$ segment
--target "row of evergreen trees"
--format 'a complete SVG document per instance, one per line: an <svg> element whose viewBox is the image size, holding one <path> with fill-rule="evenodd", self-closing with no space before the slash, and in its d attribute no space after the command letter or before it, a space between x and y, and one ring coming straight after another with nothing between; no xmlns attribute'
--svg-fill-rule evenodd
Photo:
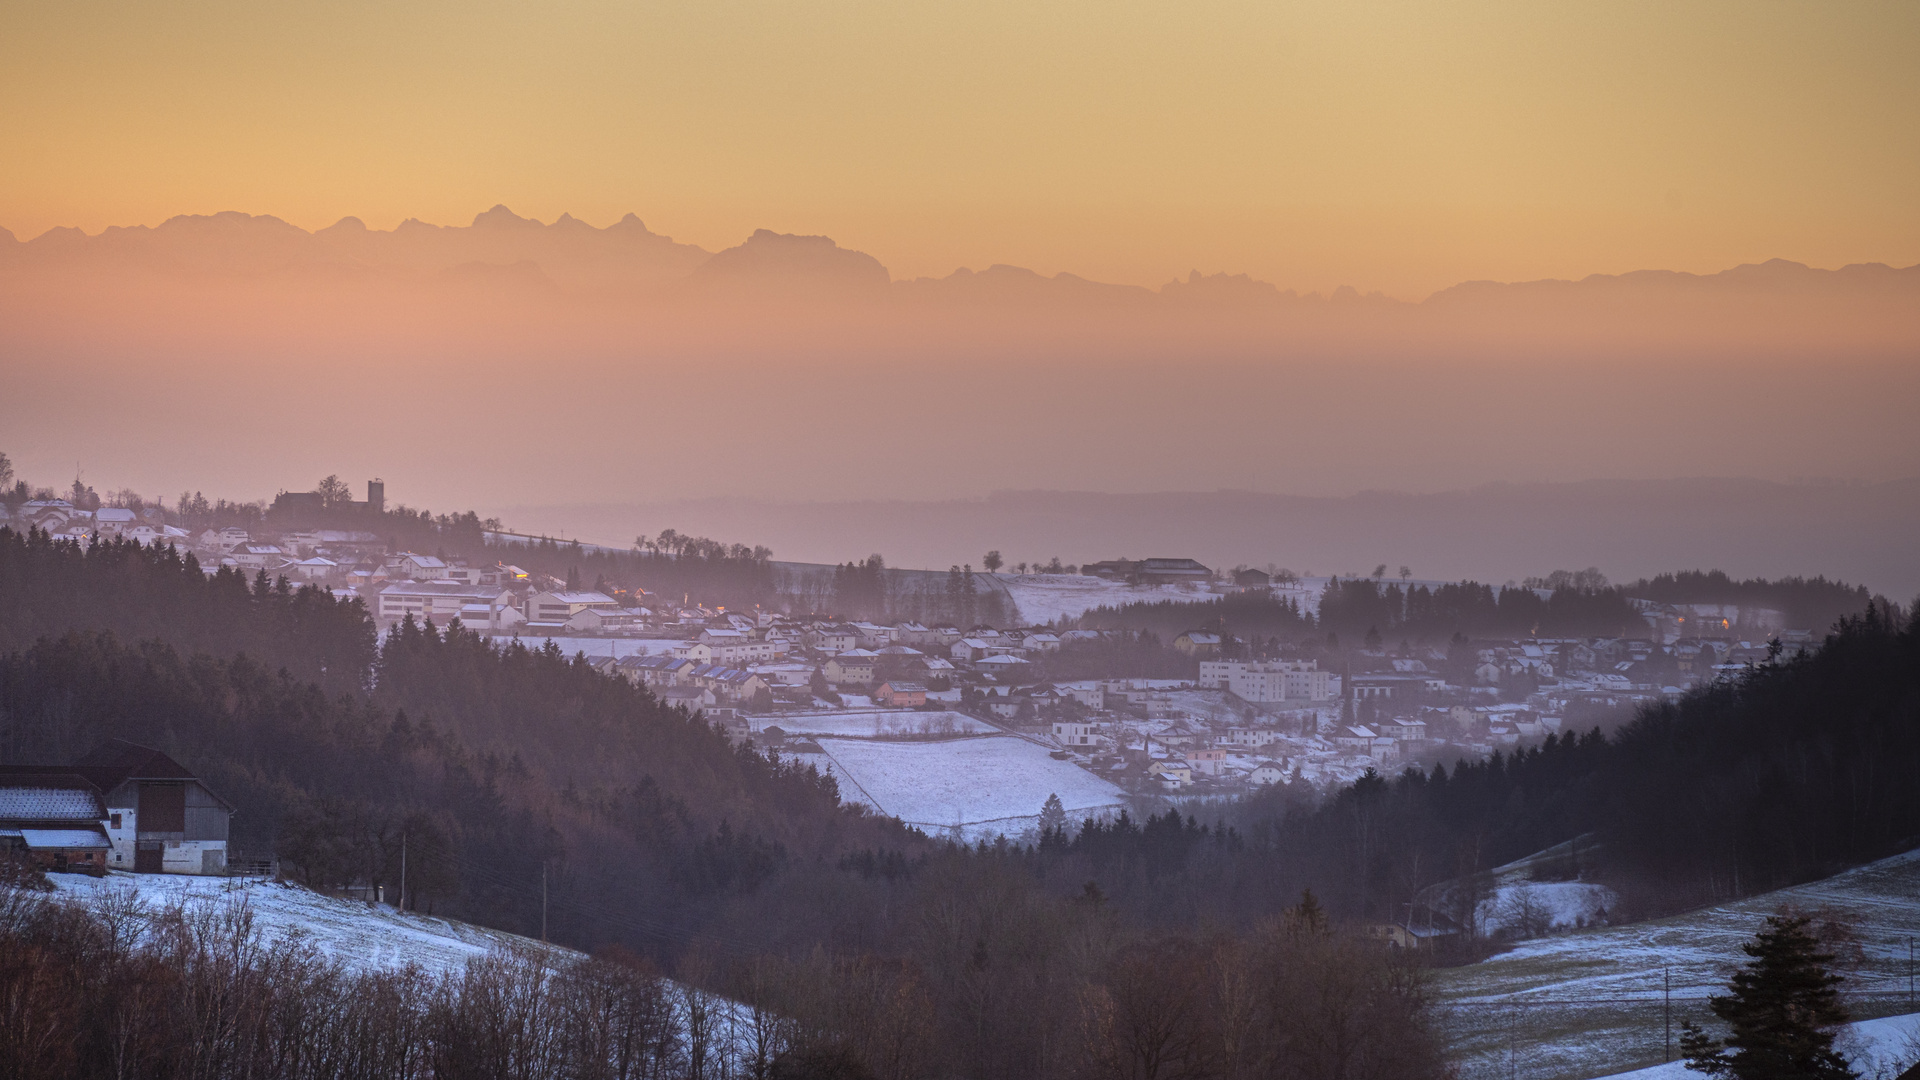
<svg viewBox="0 0 1920 1080"><path fill-rule="evenodd" d="M1823 632L1844 616L1862 614L1875 599L1862 587L1851 587L1822 578L1732 581L1722 571L1669 574L1623 586L1557 580L1543 597L1537 589L1464 582L1431 587L1363 577L1331 579L1319 600L1317 615L1305 612L1293 600L1258 591L1230 594L1205 603L1143 602L1096 609L1080 621L1089 627L1147 629L1169 639L1185 630L1205 627L1246 640L1296 640L1305 635L1332 635L1349 643L1443 642L1459 636L1475 639L1644 636L1645 624L1634 606L1636 598L1669 603L1735 604L1781 611L1790 626Z"/></svg>

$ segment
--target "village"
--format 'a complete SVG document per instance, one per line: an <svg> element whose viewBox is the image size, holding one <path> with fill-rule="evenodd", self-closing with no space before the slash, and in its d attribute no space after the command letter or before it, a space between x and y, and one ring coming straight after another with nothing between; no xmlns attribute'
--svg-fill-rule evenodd
<svg viewBox="0 0 1920 1080"><path fill-rule="evenodd" d="M735 742L814 761L843 779L843 794L918 825L980 835L1037 818L1042 801L1065 790L1068 813L1104 814L1142 798L1180 802L1247 794L1277 783L1327 789L1367 772L1485 757L1591 729L1596 723L1811 644L1811 634L1782 627L1777 613L1718 605L1644 605L1641 637L1474 640L1465 649L1372 642L1343 649L1239 642L1222 633L1189 628L1168 643L1181 662L1180 677L1123 672L1101 678L1058 677L1060 656L1139 634L1137 630L1084 627L1074 606L1136 595L1199 601L1230 594L1267 593L1310 610L1325 581L1247 569L1217 572L1190 558L1158 558L988 575L1009 596L1013 625L865 621L754 608L745 612L598 583L594 588L496 561L485 566L391 547L377 532L347 529L180 529L159 513L44 499L18 505L7 522L87 545L107 536L191 550L209 574L223 567L362 599L382 633L410 620L561 651L722 727ZM1017 613L1030 607L1056 616L1049 622L1024 622ZM373 482L365 505L379 507L384 491Z"/></svg>

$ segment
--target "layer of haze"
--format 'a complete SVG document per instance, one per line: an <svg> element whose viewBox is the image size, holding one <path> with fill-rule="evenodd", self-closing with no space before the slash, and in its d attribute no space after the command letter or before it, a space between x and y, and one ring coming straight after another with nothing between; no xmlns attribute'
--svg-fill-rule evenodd
<svg viewBox="0 0 1920 1080"><path fill-rule="evenodd" d="M1521 280L1658 267L1706 272L1780 256L1818 265L1920 262L1920 6L1909 2L1525 2L1521 0L1089 2L985 0L661 3L107 3L0 5L1 223L25 239L54 226L152 225L177 212L255 211L316 229L352 213L383 229L411 216L449 225L501 200L543 221L567 211L598 225L639 209L659 231L714 251L760 228L831 235L909 278L1001 262L1149 286L1190 270L1241 272L1304 292L1348 284L1413 300L1463 279Z"/></svg>
<svg viewBox="0 0 1920 1080"><path fill-rule="evenodd" d="M1160 555L1196 557L1214 567L1281 565L1300 573L1364 576L1383 563L1391 575L1404 564L1419 577L1499 583L1567 568L1599 567L1618 582L1684 568L1717 567L1738 577L1828 574L1905 601L1920 593L1920 567L1912 538L1920 534L1920 479L1878 484L1776 484L1746 479L1685 479L1484 486L1471 490L1418 495L1372 492L1336 499L1228 491L1118 495L1055 491L1000 492L981 500L784 503L739 499L700 499L648 505L585 505L505 508L507 518L589 541L596 537L623 544L664 529L771 544L778 556L797 561L840 562L877 549L896 567L936 570L964 562L979 567L983 552L999 549L1008 564Z"/></svg>
<svg viewBox="0 0 1920 1080"><path fill-rule="evenodd" d="M997 546L1019 559L1186 553L1207 559L1328 570L1407 562L1424 574L1506 577L1593 564L1617 575L1710 564L1745 573L1842 573L1892 591L1912 585L1920 469L1920 266L1749 264L1705 276L1654 270L1570 281L1459 284L1415 304L1346 291L1302 296L1244 276L1191 276L1153 290L1006 267L902 281L877 259L827 239L760 232L718 253L667 239L631 216L604 230L567 218L544 224L496 206L464 226L371 230L352 218L313 233L272 218L230 213L97 233L55 230L25 243L0 233L0 445L36 483L64 484L77 466L99 489L252 498L311 487L321 476L384 477L393 500L443 510L505 511L514 525L620 543L668 527L772 546L787 558L853 558L877 549L908 565L943 565ZM996 491L1254 491L1326 496L1373 490L1439 494L1491 481L1562 484L1528 500L1372 498L1338 505L1250 497L1122 501L1083 496L968 502ZM1705 489L1660 486L1683 476L1750 477L1772 482ZM1873 486L1781 484L1797 477L1839 477ZM1564 484L1601 479L1653 482L1625 489Z"/></svg>

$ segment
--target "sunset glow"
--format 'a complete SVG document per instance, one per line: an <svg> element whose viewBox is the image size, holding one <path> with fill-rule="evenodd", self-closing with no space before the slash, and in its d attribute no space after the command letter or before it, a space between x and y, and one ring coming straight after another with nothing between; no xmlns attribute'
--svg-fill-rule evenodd
<svg viewBox="0 0 1920 1080"><path fill-rule="evenodd" d="M1654 267L1705 272L1779 256L1819 265L1920 262L1919 10L1911 4L1390 2L1146 4L735 0L712 4L566 3L13 5L2 11L0 222L24 240L54 226L153 225L177 213L244 209L316 229L349 214L386 229L409 217L456 225L496 202L547 222L565 212L602 226L633 210L658 232L717 251L759 229L829 235L909 278L1002 263L1149 286L1196 269L1247 273L1302 292L1347 284L1412 300L1467 279L1522 280Z"/></svg>

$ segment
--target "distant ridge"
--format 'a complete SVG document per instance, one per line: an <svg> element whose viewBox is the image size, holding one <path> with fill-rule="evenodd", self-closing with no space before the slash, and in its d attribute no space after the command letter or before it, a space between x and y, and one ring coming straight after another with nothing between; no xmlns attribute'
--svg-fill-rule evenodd
<svg viewBox="0 0 1920 1080"><path fill-rule="evenodd" d="M1920 295L1920 265L1896 268L1873 262L1823 270L1780 258L1708 274L1661 270L1518 282L1468 281L1441 290L1416 303L1342 288L1330 296L1296 294L1243 274L1195 272L1155 289L1099 282L1068 273L1047 276L1001 263L978 271L963 267L944 277L898 280L872 255L838 246L831 238L758 230L739 245L716 253L654 233L632 212L602 229L565 214L548 225L497 204L463 226L438 226L410 218L390 230L373 230L353 216L311 233L274 216L225 211L208 215L177 215L156 226L109 227L96 234L61 226L25 241L0 228L0 267L45 272L79 268L165 275L305 275L314 272L430 276L458 268L536 263L542 279L582 292L694 289L699 292L894 295L911 303L962 306L1246 310L1330 307L1417 308L1449 313L1528 307L1563 313L1570 306L1614 306L1624 301L1679 303L1747 297L1891 301L1910 306Z"/></svg>

